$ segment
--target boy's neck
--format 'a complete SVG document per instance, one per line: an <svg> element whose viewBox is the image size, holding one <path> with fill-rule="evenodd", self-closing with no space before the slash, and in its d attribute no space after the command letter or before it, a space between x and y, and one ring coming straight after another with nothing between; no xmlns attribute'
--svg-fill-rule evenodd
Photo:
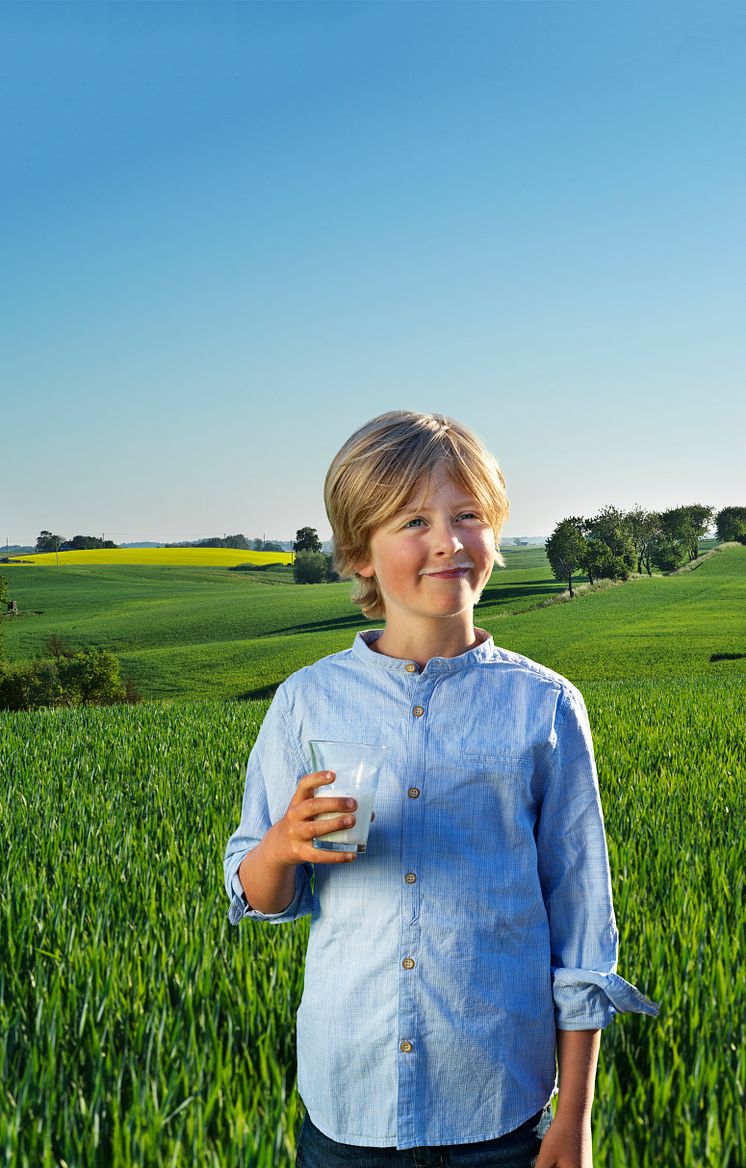
<svg viewBox="0 0 746 1168"><path fill-rule="evenodd" d="M402 627L393 622L387 621L383 633L368 646L380 653L393 658L416 662L422 669L433 657L454 658L474 648L485 640L489 634L473 625L449 627L447 622L439 621L424 627Z"/></svg>

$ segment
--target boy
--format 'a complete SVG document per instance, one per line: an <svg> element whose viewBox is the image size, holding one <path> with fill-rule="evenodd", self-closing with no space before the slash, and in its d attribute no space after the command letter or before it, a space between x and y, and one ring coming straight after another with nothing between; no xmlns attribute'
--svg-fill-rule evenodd
<svg viewBox="0 0 746 1168"><path fill-rule="evenodd" d="M368 617L384 617L384 628L358 633L352 647L293 674L276 692L249 760L241 824L227 845L225 875L233 924L247 916L279 923L310 913L312 921L298 1025L298 1083L307 1111L299 1142L299 1167L434 1165L590 1168L590 1112L600 1030L618 1010L657 1013L656 1007L616 974L616 935L601 811L587 716L581 696L566 679L518 655L496 648L489 634L473 625L473 610L498 558L498 537L508 509L501 470L473 433L446 417L395 411L367 422L341 448L327 473L325 496L339 571L357 578L356 601ZM314 798L314 790L333 779L329 772L310 773L309 739L362 741L388 748L366 855L314 850L313 838L354 823L354 800ZM549 1127L557 1055L560 1090L556 1116ZM315 821L321 812L338 811L337 819Z"/></svg>

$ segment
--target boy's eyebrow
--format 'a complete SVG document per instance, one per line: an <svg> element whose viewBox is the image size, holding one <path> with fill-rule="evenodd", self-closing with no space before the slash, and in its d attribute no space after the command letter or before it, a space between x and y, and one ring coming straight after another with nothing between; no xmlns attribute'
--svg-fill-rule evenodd
<svg viewBox="0 0 746 1168"><path fill-rule="evenodd" d="M403 508L392 515L392 520L407 515L431 510L423 504L411 504L407 503ZM456 501L453 506L454 511L467 508L475 509L479 506L478 501L473 497L466 497Z"/></svg>

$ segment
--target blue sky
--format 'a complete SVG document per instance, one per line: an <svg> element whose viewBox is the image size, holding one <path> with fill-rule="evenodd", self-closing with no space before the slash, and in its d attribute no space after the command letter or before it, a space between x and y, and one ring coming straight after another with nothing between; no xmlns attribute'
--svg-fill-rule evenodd
<svg viewBox="0 0 746 1168"><path fill-rule="evenodd" d="M67 535L102 532L117 541L182 539L232 532L288 538L306 523L329 535L320 493L327 463L348 433L374 414L398 407L451 414L475 428L504 465L513 510L505 536L545 534L566 514L592 514L605 504L659 508L695 501L721 506L746 504L743 450L745 382L746 8L735 2L545 0L439 3L33 3L0 6L0 117L3 310L0 316L0 540L31 543L43 526Z"/></svg>

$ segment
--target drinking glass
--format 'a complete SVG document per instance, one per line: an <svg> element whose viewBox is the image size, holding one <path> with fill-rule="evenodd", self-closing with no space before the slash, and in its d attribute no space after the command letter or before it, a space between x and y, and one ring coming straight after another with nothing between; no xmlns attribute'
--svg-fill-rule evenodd
<svg viewBox="0 0 746 1168"><path fill-rule="evenodd" d="M314 771L334 771L336 780L315 790L316 797L353 797L357 802L356 823L352 826L314 838L313 845L316 849L360 853L366 850L374 799L387 748L359 743L312 740L309 743ZM318 814L318 820L337 818L342 813L336 812Z"/></svg>

